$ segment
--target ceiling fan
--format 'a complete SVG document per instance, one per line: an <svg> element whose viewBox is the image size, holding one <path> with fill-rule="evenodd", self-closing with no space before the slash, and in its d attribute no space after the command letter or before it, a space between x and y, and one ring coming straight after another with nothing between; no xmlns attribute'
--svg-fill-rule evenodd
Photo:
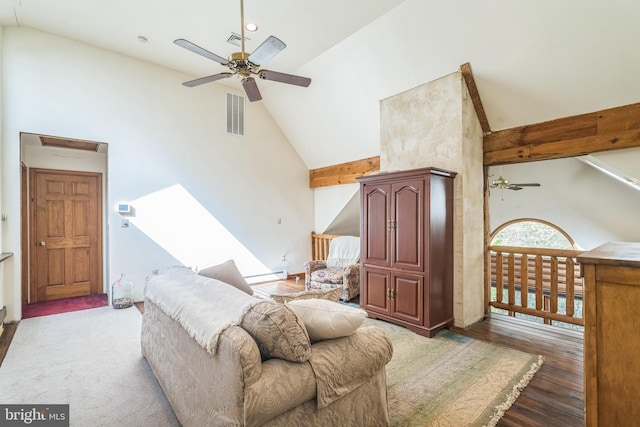
<svg viewBox="0 0 640 427"><path fill-rule="evenodd" d="M522 189L525 187L540 187L540 183L512 183L507 179L504 178L500 175L498 179L492 181L490 187L493 188L498 188L502 189L515 190L517 191Z"/></svg>
<svg viewBox="0 0 640 427"><path fill-rule="evenodd" d="M228 60L209 51L185 39L177 39L173 42L179 46L229 68L229 72L222 72L182 83L185 87L192 87L227 78L237 75L242 78L242 85L250 102L258 101L263 99L253 76L263 79L273 81L305 87L309 86L311 82L310 78L293 75L274 71L261 69L261 65L263 65L285 48L286 44L274 36L270 36L250 54L245 52L244 21L244 0L241 0L241 52L232 53Z"/></svg>

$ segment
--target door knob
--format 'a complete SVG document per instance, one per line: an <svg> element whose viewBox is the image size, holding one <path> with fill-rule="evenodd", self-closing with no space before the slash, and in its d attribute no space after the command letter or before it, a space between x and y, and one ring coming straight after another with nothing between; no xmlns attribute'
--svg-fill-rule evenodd
<svg viewBox="0 0 640 427"><path fill-rule="evenodd" d="M40 241L39 244L39 246L46 246L46 243L44 241Z"/></svg>

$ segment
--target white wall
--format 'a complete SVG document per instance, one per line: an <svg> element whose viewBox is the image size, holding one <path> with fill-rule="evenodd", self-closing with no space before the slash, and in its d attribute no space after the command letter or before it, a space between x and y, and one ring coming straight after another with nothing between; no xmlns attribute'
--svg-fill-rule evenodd
<svg viewBox="0 0 640 427"><path fill-rule="evenodd" d="M359 184L343 184L339 185L315 188L314 193L314 201L315 209L314 211L315 225L314 231L318 233L325 233L338 215L352 199L354 196L359 195ZM341 234L359 235L359 229Z"/></svg>
<svg viewBox="0 0 640 427"><path fill-rule="evenodd" d="M500 173L513 183L539 182L541 187L526 188L518 191L492 189L490 195L490 216L491 230L508 221L518 218L537 218L552 222L567 232L581 248L588 250L610 241L640 241L640 222L637 217L640 210L640 192L633 189L609 177L576 159L568 158L548 161L526 163L490 168L491 180L496 179Z"/></svg>
<svg viewBox="0 0 640 427"><path fill-rule="evenodd" d="M141 296L145 277L155 270L178 264L203 267L234 257L244 275L285 268L298 273L310 255L310 232L313 228L313 193L308 187L308 170L261 104L249 103L246 110L246 138L225 135L224 86L213 84L191 89L179 84L192 77L86 45L25 28L5 28L3 43L3 91L2 174L2 207L9 217L8 224L3 224L2 248L16 253L5 277L5 299L10 319L20 319L20 246L19 223L20 211L19 132L27 132L90 140L108 143L107 230L108 285L124 271L135 282L137 298ZM120 228L121 216L111 208L119 201L130 201L137 210L130 228Z"/></svg>
<svg viewBox="0 0 640 427"><path fill-rule="evenodd" d="M0 311L5 304L5 293L10 293L7 289L12 278L7 278L9 271L7 268L7 274L5 274L4 263L14 262L10 259L0 263ZM2 80L3 72L3 33L4 29L0 25L0 80ZM2 188L3 172L3 136L1 131L0 133L0 189ZM2 128L3 122L4 102L2 86L0 84L0 131ZM4 247L3 240L4 230L6 226L4 221L0 223L0 252L4 252ZM5 212L2 198L0 192L0 214Z"/></svg>

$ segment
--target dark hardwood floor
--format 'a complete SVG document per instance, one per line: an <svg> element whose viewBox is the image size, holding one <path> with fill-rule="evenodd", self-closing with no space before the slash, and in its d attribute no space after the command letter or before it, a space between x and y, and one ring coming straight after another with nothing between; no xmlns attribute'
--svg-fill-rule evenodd
<svg viewBox="0 0 640 427"><path fill-rule="evenodd" d="M4 323L4 331L0 337L0 366L1 366L9 347L18 326L18 322L13 322L9 323Z"/></svg>
<svg viewBox="0 0 640 427"><path fill-rule="evenodd" d="M502 346L544 356L545 362L512 406L500 421L497 426L514 426L567 427L584 425L583 374L583 332L536 323L503 315L493 314L484 320L464 329L450 328L456 333Z"/></svg>
<svg viewBox="0 0 640 427"><path fill-rule="evenodd" d="M583 336L582 332L532 322L495 314L465 329L451 328L453 332L476 339L534 354L539 354L545 357L545 362L512 406L497 424L503 427L535 427L571 427L584 425L583 404ZM273 293L296 292L304 289L303 281L288 280L252 286L256 295L267 298ZM0 364L9 345L17 324L9 324L0 340ZM143 312L143 303L139 302L135 305Z"/></svg>

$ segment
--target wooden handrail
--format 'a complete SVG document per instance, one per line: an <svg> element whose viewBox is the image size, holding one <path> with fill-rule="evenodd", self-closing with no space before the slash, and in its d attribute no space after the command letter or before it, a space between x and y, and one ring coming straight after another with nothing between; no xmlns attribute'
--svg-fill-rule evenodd
<svg viewBox="0 0 640 427"><path fill-rule="evenodd" d="M565 257L577 257L584 252L579 250L561 249L537 248L493 245L489 246L489 250L495 252L500 252L524 254L548 256Z"/></svg>
<svg viewBox="0 0 640 427"><path fill-rule="evenodd" d="M582 298L583 282L579 272L579 265L574 259L584 251L573 250L502 246L489 246L490 265L489 286L495 286L496 291L495 298L489 301L489 305L501 309L507 310L509 314L520 313L540 317L547 323L559 321L577 325L585 325L581 313L575 313L574 305L576 298ZM564 313L558 311L561 297L566 300L566 309ZM535 297L535 304L529 302L530 291ZM520 290L520 299L516 301L516 290ZM506 286L506 302L504 291Z"/></svg>

